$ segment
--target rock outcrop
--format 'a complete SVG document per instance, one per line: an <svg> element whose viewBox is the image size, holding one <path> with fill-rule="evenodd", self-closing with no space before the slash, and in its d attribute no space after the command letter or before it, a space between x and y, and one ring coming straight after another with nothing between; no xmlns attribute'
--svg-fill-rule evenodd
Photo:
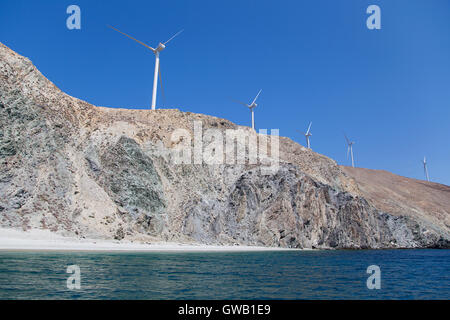
<svg viewBox="0 0 450 320"><path fill-rule="evenodd" d="M306 248L354 248L449 247L449 226L428 218L426 209L412 215L407 212L384 210L362 191L352 177L332 160L303 147L287 138L279 139L279 169L262 174L261 164L192 163L178 164L174 160L183 141L172 138L174 131L182 129L194 136L194 123L201 123L203 129L213 128L222 133L229 129L240 130L250 136L257 136L251 129L238 126L224 119L174 110L136 110L95 107L62 92L39 72L28 60L0 43L0 226L26 229L35 228L48 229L62 234L90 238L126 239L146 242L159 241L195 242L209 244L236 244ZM211 147L212 141L204 137L203 149ZM442 213L448 221L449 208L443 208ZM275 158L270 153L266 160Z"/></svg>

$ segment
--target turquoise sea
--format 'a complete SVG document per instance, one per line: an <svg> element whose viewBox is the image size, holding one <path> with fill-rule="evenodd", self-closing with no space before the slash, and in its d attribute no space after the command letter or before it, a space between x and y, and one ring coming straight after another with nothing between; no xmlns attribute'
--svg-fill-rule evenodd
<svg viewBox="0 0 450 320"><path fill-rule="evenodd" d="M88 252L0 252L0 299L450 299L450 250L419 249L415 250L377 250L299 251L182 253L110 253ZM381 289L369 290L365 284L369 275L366 271L369 265L378 265L381 271ZM66 283L69 275L66 271L68 265L78 265L80 269L80 290L68 290Z"/></svg>

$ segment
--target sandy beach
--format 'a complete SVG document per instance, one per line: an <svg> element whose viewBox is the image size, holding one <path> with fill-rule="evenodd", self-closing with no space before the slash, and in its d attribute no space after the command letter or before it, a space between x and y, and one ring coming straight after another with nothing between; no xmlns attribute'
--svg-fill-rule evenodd
<svg viewBox="0 0 450 320"><path fill-rule="evenodd" d="M0 250L6 251L13 250L28 250L71 251L128 251L151 252L191 252L248 251L269 251L294 250L296 249L277 248L250 246L224 246L196 244L187 244L166 242L152 243L151 244L145 243L112 240L90 239L81 239L73 237L66 237L53 233L48 230L33 229L28 231L24 231L13 229L0 228Z"/></svg>

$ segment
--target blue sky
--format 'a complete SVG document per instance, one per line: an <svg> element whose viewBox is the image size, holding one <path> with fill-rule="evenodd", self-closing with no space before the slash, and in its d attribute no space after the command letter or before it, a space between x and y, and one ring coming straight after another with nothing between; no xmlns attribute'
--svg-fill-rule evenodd
<svg viewBox="0 0 450 320"><path fill-rule="evenodd" d="M0 41L19 53L30 58L43 74L68 94L100 106L131 108L149 108L153 79L154 55L143 47L106 27L109 23L154 47L180 29L186 30L161 53L161 69L166 100L159 95L158 106L222 117L241 125L250 125L250 113L243 106L233 103L232 99L250 101L259 89L263 89L255 115L257 128L279 128L282 135L304 144L304 138L295 130L305 130L309 122L313 120L311 144L313 149L334 159L340 164L349 164L343 130L353 140L356 166L390 171L400 175L423 179L422 157L427 155L430 177L434 181L450 185L450 0L424 1L365 1L361 0L333 1L316 0L298 1L234 1L106 1L54 0L40 1L2 0L0 6ZM68 30L66 26L66 7L76 3L81 9L81 30ZM368 30L366 26L366 9L371 3L381 7L381 30Z"/></svg>

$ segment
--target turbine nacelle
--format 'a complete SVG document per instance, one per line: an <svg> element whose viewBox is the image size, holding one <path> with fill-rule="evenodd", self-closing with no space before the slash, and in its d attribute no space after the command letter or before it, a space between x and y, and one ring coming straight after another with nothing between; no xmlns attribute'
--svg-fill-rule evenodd
<svg viewBox="0 0 450 320"><path fill-rule="evenodd" d="M254 113L253 109L258 106L257 105L256 100L257 100L262 90L263 89L261 89L251 103L249 104L236 100L234 100L234 101L247 107L250 109L252 117L252 129L255 129L254 118Z"/></svg>
<svg viewBox="0 0 450 320"><path fill-rule="evenodd" d="M430 181L428 172L427 168L427 164L426 157L424 157L422 164L423 162L423 164L425 176L428 182L429 181Z"/></svg>
<svg viewBox="0 0 450 320"><path fill-rule="evenodd" d="M353 148L352 147L355 142L354 141L350 141L348 138L344 132L344 134L345 138L348 145L347 153L347 157L348 159L349 155L351 155L352 165L352 167L355 167L354 164L353 152Z"/></svg>
<svg viewBox="0 0 450 320"><path fill-rule="evenodd" d="M312 122L310 122L310 123L306 132L306 133L303 134L307 137L312 136L312 134L310 132L312 124Z"/></svg>
<svg viewBox="0 0 450 320"><path fill-rule="evenodd" d="M348 137L347 137L345 133L344 134L345 138L348 145L350 148L355 142L354 141L350 141Z"/></svg>
<svg viewBox="0 0 450 320"><path fill-rule="evenodd" d="M154 51L156 52L154 53L159 52L160 52L165 49L166 46L162 43L159 43L157 47Z"/></svg>
<svg viewBox="0 0 450 320"><path fill-rule="evenodd" d="M299 132L303 135L305 136L306 140L306 145L308 149L311 149L310 142L309 138L312 136L311 131L310 133L312 123L311 121L306 132L300 131Z"/></svg>

